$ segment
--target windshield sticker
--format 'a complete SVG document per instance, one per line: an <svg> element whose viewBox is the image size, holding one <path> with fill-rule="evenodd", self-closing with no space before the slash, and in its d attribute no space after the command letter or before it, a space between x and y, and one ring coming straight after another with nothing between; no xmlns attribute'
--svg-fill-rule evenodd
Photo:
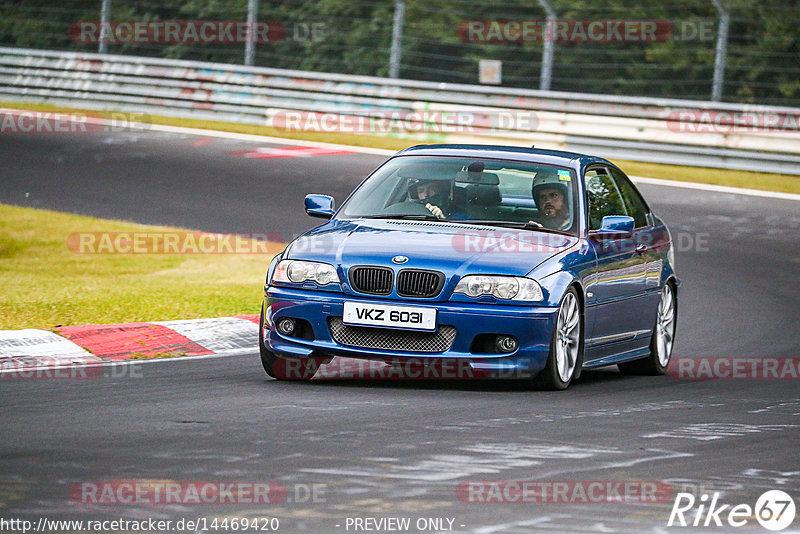
<svg viewBox="0 0 800 534"><path fill-rule="evenodd" d="M571 181L570 172L565 170L558 170L558 175L560 180L567 181Z"/></svg>

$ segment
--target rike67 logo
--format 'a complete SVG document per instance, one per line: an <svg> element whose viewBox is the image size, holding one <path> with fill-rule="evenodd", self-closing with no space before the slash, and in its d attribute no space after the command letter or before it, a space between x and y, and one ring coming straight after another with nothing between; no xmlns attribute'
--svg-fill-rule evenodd
<svg viewBox="0 0 800 534"><path fill-rule="evenodd" d="M763 493L757 500L754 507L749 504L743 503L734 505L720 502L720 492L715 492L711 495L704 493L697 498L691 493L680 492L676 495L667 526L672 527L730 527L737 528L746 526L754 518L762 527L771 531L780 531L785 529L793 523L796 513L796 507L793 497L781 490L771 490Z"/></svg>

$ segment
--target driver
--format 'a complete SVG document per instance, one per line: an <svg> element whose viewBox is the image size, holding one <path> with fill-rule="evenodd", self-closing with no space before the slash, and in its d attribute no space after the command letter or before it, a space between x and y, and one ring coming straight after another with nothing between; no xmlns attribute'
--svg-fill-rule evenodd
<svg viewBox="0 0 800 534"><path fill-rule="evenodd" d="M423 205L435 216L439 218L445 218L445 214L443 210L447 208L448 201L447 188L448 181L438 180L413 179L409 180L408 195L410 201L418 202Z"/></svg>
<svg viewBox="0 0 800 534"><path fill-rule="evenodd" d="M555 170L543 169L538 171L533 181L532 190L533 199L539 211L539 223L547 229L566 230L571 226L571 219L568 198L568 188L564 180L560 178Z"/></svg>

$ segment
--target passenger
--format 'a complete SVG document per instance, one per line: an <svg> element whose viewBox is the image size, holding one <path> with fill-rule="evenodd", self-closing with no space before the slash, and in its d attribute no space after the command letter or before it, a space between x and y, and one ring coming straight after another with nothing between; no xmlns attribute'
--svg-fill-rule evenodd
<svg viewBox="0 0 800 534"><path fill-rule="evenodd" d="M572 221L568 197L568 188L555 171L544 170L537 172L532 185L532 195L540 215L538 223L547 229L566 230L571 226Z"/></svg>

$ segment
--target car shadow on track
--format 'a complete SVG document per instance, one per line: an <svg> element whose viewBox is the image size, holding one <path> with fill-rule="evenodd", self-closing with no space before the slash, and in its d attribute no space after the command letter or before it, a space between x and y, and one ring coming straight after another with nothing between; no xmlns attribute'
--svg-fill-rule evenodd
<svg viewBox="0 0 800 534"><path fill-rule="evenodd" d="M440 378L418 379L402 379L368 376L358 378L328 377L316 377L309 381L301 383L303 387L338 388L354 388L361 389L380 388L402 390L437 390L491 392L522 392L529 393L535 390L527 379L454 379ZM585 390L593 388L606 389L610 383L615 387L623 385L636 387L644 385L643 381L659 380L665 377L639 377L622 375L615 367L604 369L583 371L579 380L573 382L568 389ZM267 379L268 382L282 384L298 384L298 382L286 382Z"/></svg>

